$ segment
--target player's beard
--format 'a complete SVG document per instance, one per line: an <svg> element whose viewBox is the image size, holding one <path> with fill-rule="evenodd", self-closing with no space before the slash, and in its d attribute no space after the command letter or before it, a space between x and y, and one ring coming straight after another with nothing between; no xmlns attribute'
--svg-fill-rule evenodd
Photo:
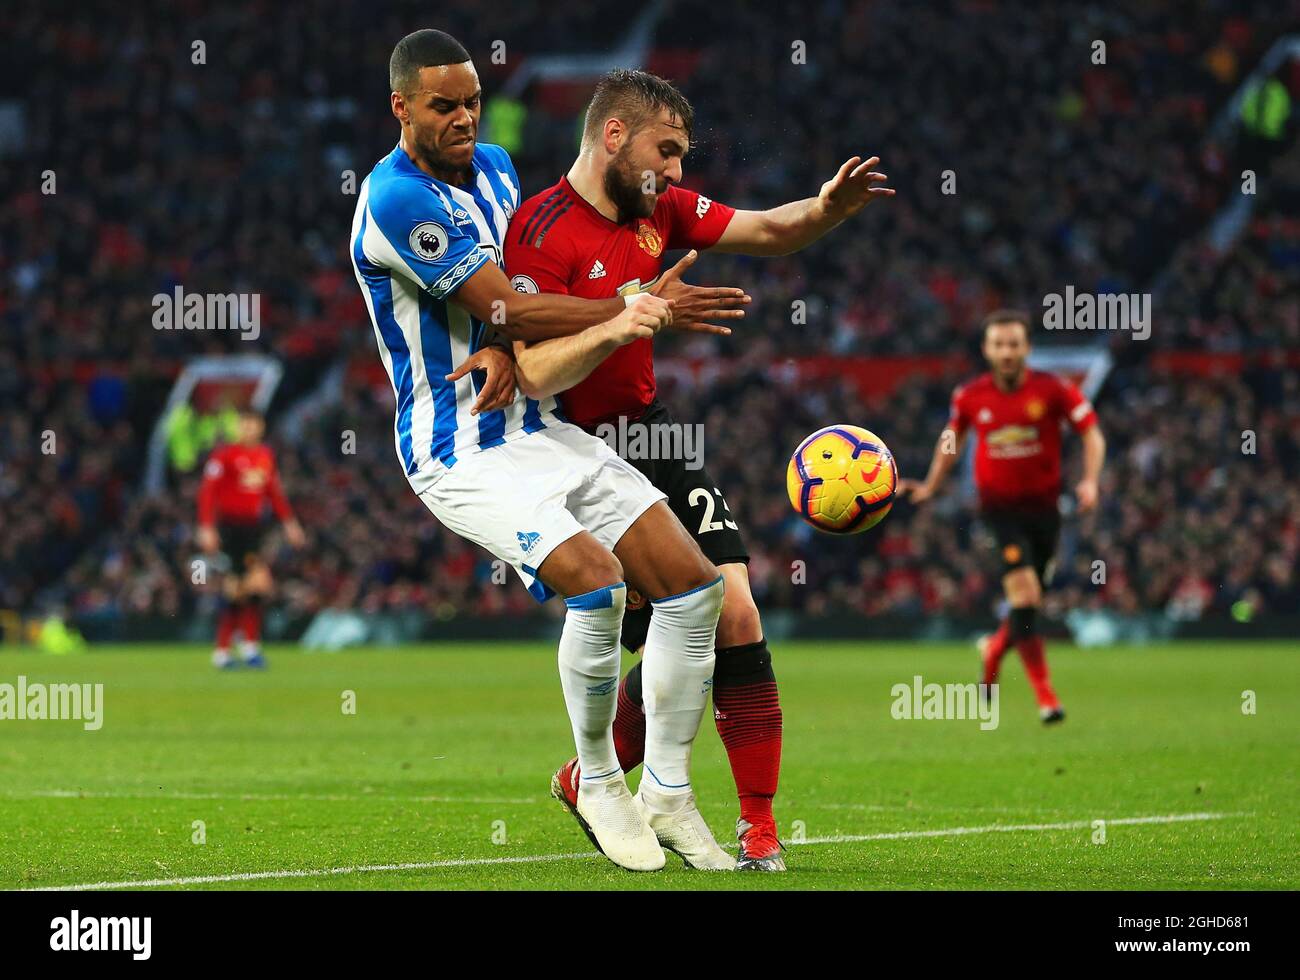
<svg viewBox="0 0 1300 980"><path fill-rule="evenodd" d="M424 165L445 182L459 185L472 178L472 166L461 166L454 162L440 150L435 134L425 138L416 137L414 143L415 149ZM461 180L447 180L448 177L457 177Z"/></svg>
<svg viewBox="0 0 1300 980"><path fill-rule="evenodd" d="M623 224L637 217L649 218L653 213L655 198L642 193L642 178L632 163L627 145L624 145L606 168L604 178L605 192L618 211L618 223Z"/></svg>

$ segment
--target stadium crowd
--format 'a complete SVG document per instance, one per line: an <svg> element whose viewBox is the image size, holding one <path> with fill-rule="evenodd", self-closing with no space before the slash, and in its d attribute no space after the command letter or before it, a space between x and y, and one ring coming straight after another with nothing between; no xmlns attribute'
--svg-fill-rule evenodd
<svg viewBox="0 0 1300 980"><path fill-rule="evenodd" d="M706 387L665 386L680 418L705 421L707 459L748 535L760 603L809 611L983 612L996 593L966 501L916 513L903 504L870 539L813 540L784 502L784 457L803 435L832 419L861 420L885 435L906 474L922 472L956 378L903 384L887 401L867 401L847 383L791 391L782 358L825 350L843 356L969 350L971 326L985 310L1062 289L1140 291L1173 259L1147 345L1118 340L1120 364L1098 402L1113 454L1102 513L1066 528L1059 599L1118 610L1227 610L1241 598L1268 609L1296 609L1300 410L1294 368L1264 366L1252 378L1177 376L1150 362L1160 348L1251 353L1300 343L1300 167L1270 144L1209 140L1210 121L1279 32L1285 6L1247 1L1100 11L1088 4L813 2L790 11L686 1L664 4L650 64L682 65L682 88L697 106L697 145L687 160L688 185L728 203L758 208L813 193L848 154L878 151L899 195L801 254L773 260L706 257L696 278L744 285L755 295L754 314L731 340L665 338L663 354L721 360L727 377ZM139 492L145 444L180 364L202 353L274 352L286 366L277 411L311 390L331 363L374 361L374 340L345 253L353 204L346 172L361 177L394 140L384 81L391 42L430 17L419 4L326 4L311 18L287 5L253 2L208 9L197 3L87 4L58 22L31 8L12 16L0 64L0 496L0 608L62 608L82 616L185 615L196 601L185 571L193 554L194 476L177 475L160 495ZM283 598L291 610L424 608L436 615L530 610L533 602L511 578L499 588L487 556L439 528L408 489L392 458L391 395L351 383L291 441L272 441L312 547L279 556ZM437 19L474 51L489 98L529 55L606 48L622 7L596 0L567 6L563 22L540 0L511 3L508 15L460 0L440 6ZM232 332L154 330L150 300L181 283L187 291L260 294L261 337L251 345ZM516 161L528 194L553 181L570 163L574 124L534 85ZM1251 227L1229 254L1184 247L1236 190L1245 165L1267 176ZM791 325L792 300L808 302L808 325ZM356 432L356 455L340 453L342 431ZM487 56L498 37L510 54L500 66ZM796 560L808 561L806 587L791 581ZM1257 453L1241 453L1241 431L1256 433ZM1091 583L1095 559L1107 561L1107 583ZM1278 76L1298 96L1300 66Z"/></svg>

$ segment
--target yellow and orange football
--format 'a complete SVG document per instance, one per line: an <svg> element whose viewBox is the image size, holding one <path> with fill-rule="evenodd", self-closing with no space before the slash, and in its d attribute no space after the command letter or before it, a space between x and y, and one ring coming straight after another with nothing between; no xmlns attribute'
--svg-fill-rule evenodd
<svg viewBox="0 0 1300 980"><path fill-rule="evenodd" d="M787 488L792 507L813 527L832 534L859 534L877 524L889 513L896 493L898 478L893 456L882 440L867 429L847 424L837 424L820 429L803 440L792 456L787 471Z"/></svg>

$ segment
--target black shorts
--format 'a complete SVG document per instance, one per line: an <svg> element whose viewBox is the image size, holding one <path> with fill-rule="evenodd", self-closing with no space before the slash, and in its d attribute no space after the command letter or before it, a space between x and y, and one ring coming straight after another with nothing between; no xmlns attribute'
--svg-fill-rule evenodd
<svg viewBox="0 0 1300 980"><path fill-rule="evenodd" d="M981 512L981 518L994 537L1003 575L1023 566L1034 568L1041 584L1047 585L1047 573L1056 551L1061 522L1059 513L1055 508L1047 510L1002 509L986 509Z"/></svg>
<svg viewBox="0 0 1300 980"><path fill-rule="evenodd" d="M221 550L229 560L231 570L237 574L241 574L247 570L252 562L260 559L260 548L267 529L264 524L243 524L233 523L220 526L219 531Z"/></svg>
<svg viewBox="0 0 1300 980"><path fill-rule="evenodd" d="M640 418L623 426L615 425L616 434L627 432L626 445L622 440L610 441L611 446L668 497L667 503L684 527L696 540L705 556L715 565L749 561L749 555L736 520L730 511L719 486L703 465L703 442L701 438L686 439L684 434L678 439L642 437L644 446L679 447L683 452L638 453L634 426L673 426L674 421L668 409L656 398ZM624 618L622 640L625 647L634 651L643 645L650 618L649 604L630 590L628 609ZM599 427L590 431L602 437L609 430ZM659 429L660 434L672 433L672 429ZM664 458L638 458L646 455Z"/></svg>

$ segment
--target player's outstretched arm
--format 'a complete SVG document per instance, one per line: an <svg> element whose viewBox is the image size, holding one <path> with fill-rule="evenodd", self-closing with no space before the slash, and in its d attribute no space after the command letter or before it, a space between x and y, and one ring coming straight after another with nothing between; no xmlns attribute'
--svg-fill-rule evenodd
<svg viewBox="0 0 1300 980"><path fill-rule="evenodd" d="M1106 452L1106 442L1099 425L1093 423L1082 435L1084 455L1083 464L1083 475L1076 487L1076 498L1079 513L1085 513L1091 510L1097 505L1099 498L1099 481L1103 466Z"/></svg>
<svg viewBox="0 0 1300 980"><path fill-rule="evenodd" d="M928 473L924 481L905 479L899 481L899 492L910 497L912 502L918 504L924 502L933 496L943 484L960 456L965 443L968 430L963 430L959 433L951 428L946 428L936 443Z"/></svg>
<svg viewBox="0 0 1300 980"><path fill-rule="evenodd" d="M666 300L648 293L636 294L630 305L614 318L573 335L537 342L515 341L516 378L520 389L528 398L541 399L569 389L583 380L611 353L619 347L636 339L652 337L662 326Z"/></svg>
<svg viewBox="0 0 1300 980"><path fill-rule="evenodd" d="M484 262L477 271L460 285L450 299L485 324L489 324L510 340L532 342L571 335L616 317L627 305L622 296L600 301L558 294L522 293L513 289L502 270L494 262Z"/></svg>
<svg viewBox="0 0 1300 980"><path fill-rule="evenodd" d="M878 186L888 179L886 174L872 170L880 161L874 156L866 160L856 156L845 162L835 176L823 185L818 197L792 202L764 211L736 211L722 235L713 247L716 251L762 256L779 256L799 251L814 242L877 198L894 196L893 188Z"/></svg>

